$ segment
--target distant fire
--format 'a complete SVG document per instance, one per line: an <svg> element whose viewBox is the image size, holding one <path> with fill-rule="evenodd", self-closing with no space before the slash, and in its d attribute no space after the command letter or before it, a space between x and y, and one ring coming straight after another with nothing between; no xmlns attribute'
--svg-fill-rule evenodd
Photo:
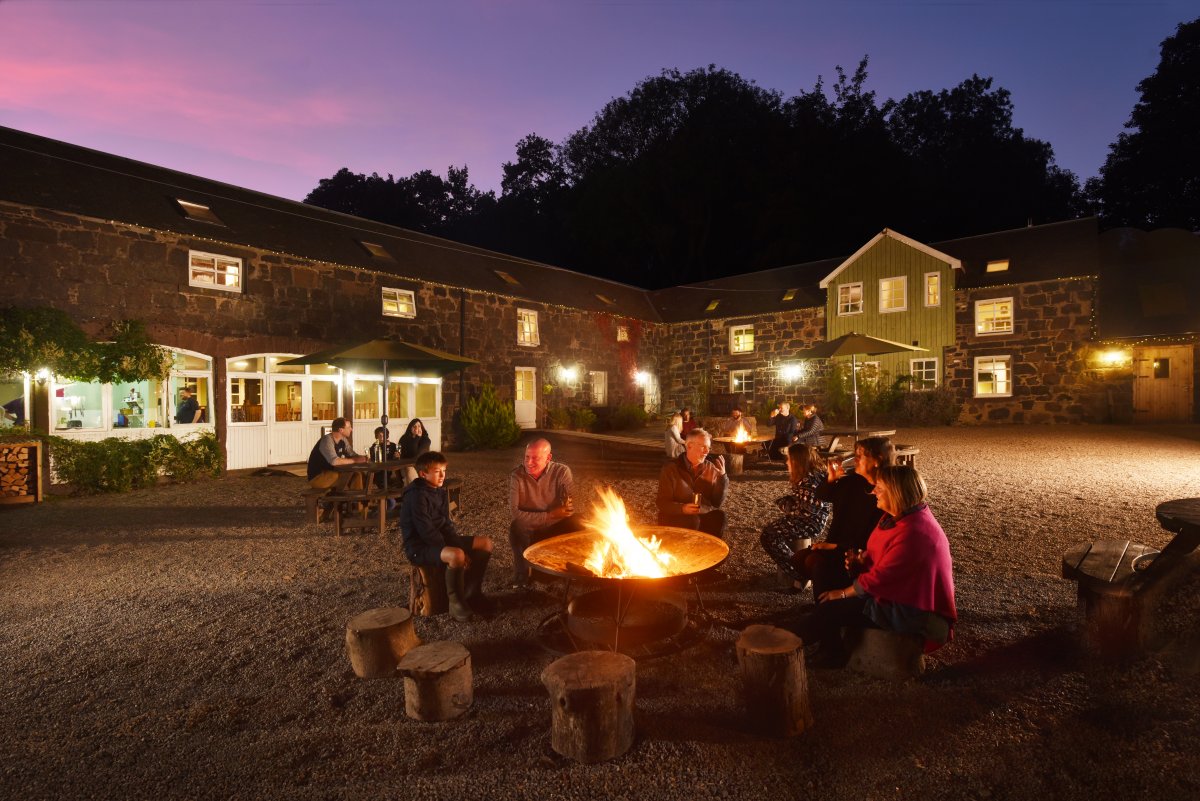
<svg viewBox="0 0 1200 801"><path fill-rule="evenodd" d="M594 575L609 578L624 578L639 577L656 578L670 575L667 567L675 558L669 553L660 551L661 541L652 535L648 538L637 537L630 528L624 503L620 496L610 489L601 489L599 493L600 503L593 505L593 518L585 521L588 528L600 535L591 555L584 564Z"/></svg>
<svg viewBox="0 0 1200 801"><path fill-rule="evenodd" d="M743 425L739 424L733 437L733 442L738 443L744 443L750 441L750 435Z"/></svg>

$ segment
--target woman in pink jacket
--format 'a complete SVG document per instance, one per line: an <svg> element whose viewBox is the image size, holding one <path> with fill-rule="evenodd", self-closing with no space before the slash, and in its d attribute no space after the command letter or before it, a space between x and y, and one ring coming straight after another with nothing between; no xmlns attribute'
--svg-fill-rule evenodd
<svg viewBox="0 0 1200 801"><path fill-rule="evenodd" d="M845 656L840 640L840 627L877 627L922 637L927 653L950 641L957 614L955 606L952 562L947 537L925 503L928 489L915 469L908 466L885 466L878 468L874 493L884 516L869 537L866 550L847 554L846 559L850 575L858 574L850 585L824 592L814 618L806 628L819 639L822 648L816 660L831 665L844 663Z"/></svg>

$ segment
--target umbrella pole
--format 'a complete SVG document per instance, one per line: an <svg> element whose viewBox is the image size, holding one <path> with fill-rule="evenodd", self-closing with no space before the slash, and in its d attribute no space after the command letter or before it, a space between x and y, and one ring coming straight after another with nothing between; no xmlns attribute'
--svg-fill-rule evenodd
<svg viewBox="0 0 1200 801"><path fill-rule="evenodd" d="M381 456L385 462L387 459L388 445L390 434L388 428L389 419L388 414L390 394L388 362L385 358L383 361L383 382L384 394L381 418L381 425L384 430L384 439ZM388 490L388 471L384 470L383 474L382 487L385 494ZM386 498L380 500L380 504L386 504Z"/></svg>
<svg viewBox="0 0 1200 801"><path fill-rule="evenodd" d="M858 421L858 406L859 398L857 388L856 354L852 354L852 391L854 407L854 428L856 432L859 426Z"/></svg>

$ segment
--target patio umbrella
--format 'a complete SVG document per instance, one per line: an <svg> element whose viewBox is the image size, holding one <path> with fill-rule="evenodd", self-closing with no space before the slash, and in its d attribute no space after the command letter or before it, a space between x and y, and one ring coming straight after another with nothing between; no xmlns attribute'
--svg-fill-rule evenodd
<svg viewBox="0 0 1200 801"><path fill-rule="evenodd" d="M281 365L297 365L328 364L344 370L359 372L381 372L383 376L384 396L380 425L385 429L385 454L388 440L388 394L390 371L395 370L412 373L419 377L441 377L473 365L480 364L477 360L428 347L396 340L375 339L355 344L325 350L280 362ZM383 472L383 487L386 492L388 475Z"/></svg>
<svg viewBox="0 0 1200 801"><path fill-rule="evenodd" d="M926 349L855 332L851 332L828 341L819 343L811 348L797 352L795 356L802 359L809 358L829 358L849 355L852 359L852 383L854 407L854 428L858 430L858 415L857 368L856 359L857 355L877 355L904 352L926 351Z"/></svg>

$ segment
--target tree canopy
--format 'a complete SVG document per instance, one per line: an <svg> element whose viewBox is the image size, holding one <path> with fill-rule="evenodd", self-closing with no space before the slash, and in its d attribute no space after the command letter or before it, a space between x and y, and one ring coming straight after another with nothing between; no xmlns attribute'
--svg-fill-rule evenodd
<svg viewBox="0 0 1200 801"><path fill-rule="evenodd" d="M1154 73L1138 84L1140 96L1123 131L1112 146L1098 178L1088 182L1088 193L1097 204L1105 225L1125 225L1142 227L1177 226L1195 230L1200 229L1200 149L1195 145L1200 127L1200 22L1199 18L1178 26L1174 35L1162 41L1160 62Z"/></svg>
<svg viewBox="0 0 1200 801"><path fill-rule="evenodd" d="M345 170L320 183L307 202L646 287L657 288L845 254L886 226L929 241L1078 216L1082 201L1075 175L1054 165L1053 148L1013 127L1011 95L977 75L948 90L919 92L881 103L869 89L866 57L851 74L839 67L828 91L820 77L812 89L787 97L714 65L686 72L672 69L639 82L627 95L612 100L586 125L557 144L533 133L517 142L515 160L504 164L500 198L470 186L465 167L444 181L426 171L405 179L354 175Z"/></svg>
<svg viewBox="0 0 1200 801"><path fill-rule="evenodd" d="M22 372L33 373L44 368L54 375L85 381L133 381L166 377L171 365L171 357L168 351L150 342L142 323L135 321L117 321L109 341L91 342L84 333L64 312L53 308L0 308L0 375L14 375Z"/></svg>

